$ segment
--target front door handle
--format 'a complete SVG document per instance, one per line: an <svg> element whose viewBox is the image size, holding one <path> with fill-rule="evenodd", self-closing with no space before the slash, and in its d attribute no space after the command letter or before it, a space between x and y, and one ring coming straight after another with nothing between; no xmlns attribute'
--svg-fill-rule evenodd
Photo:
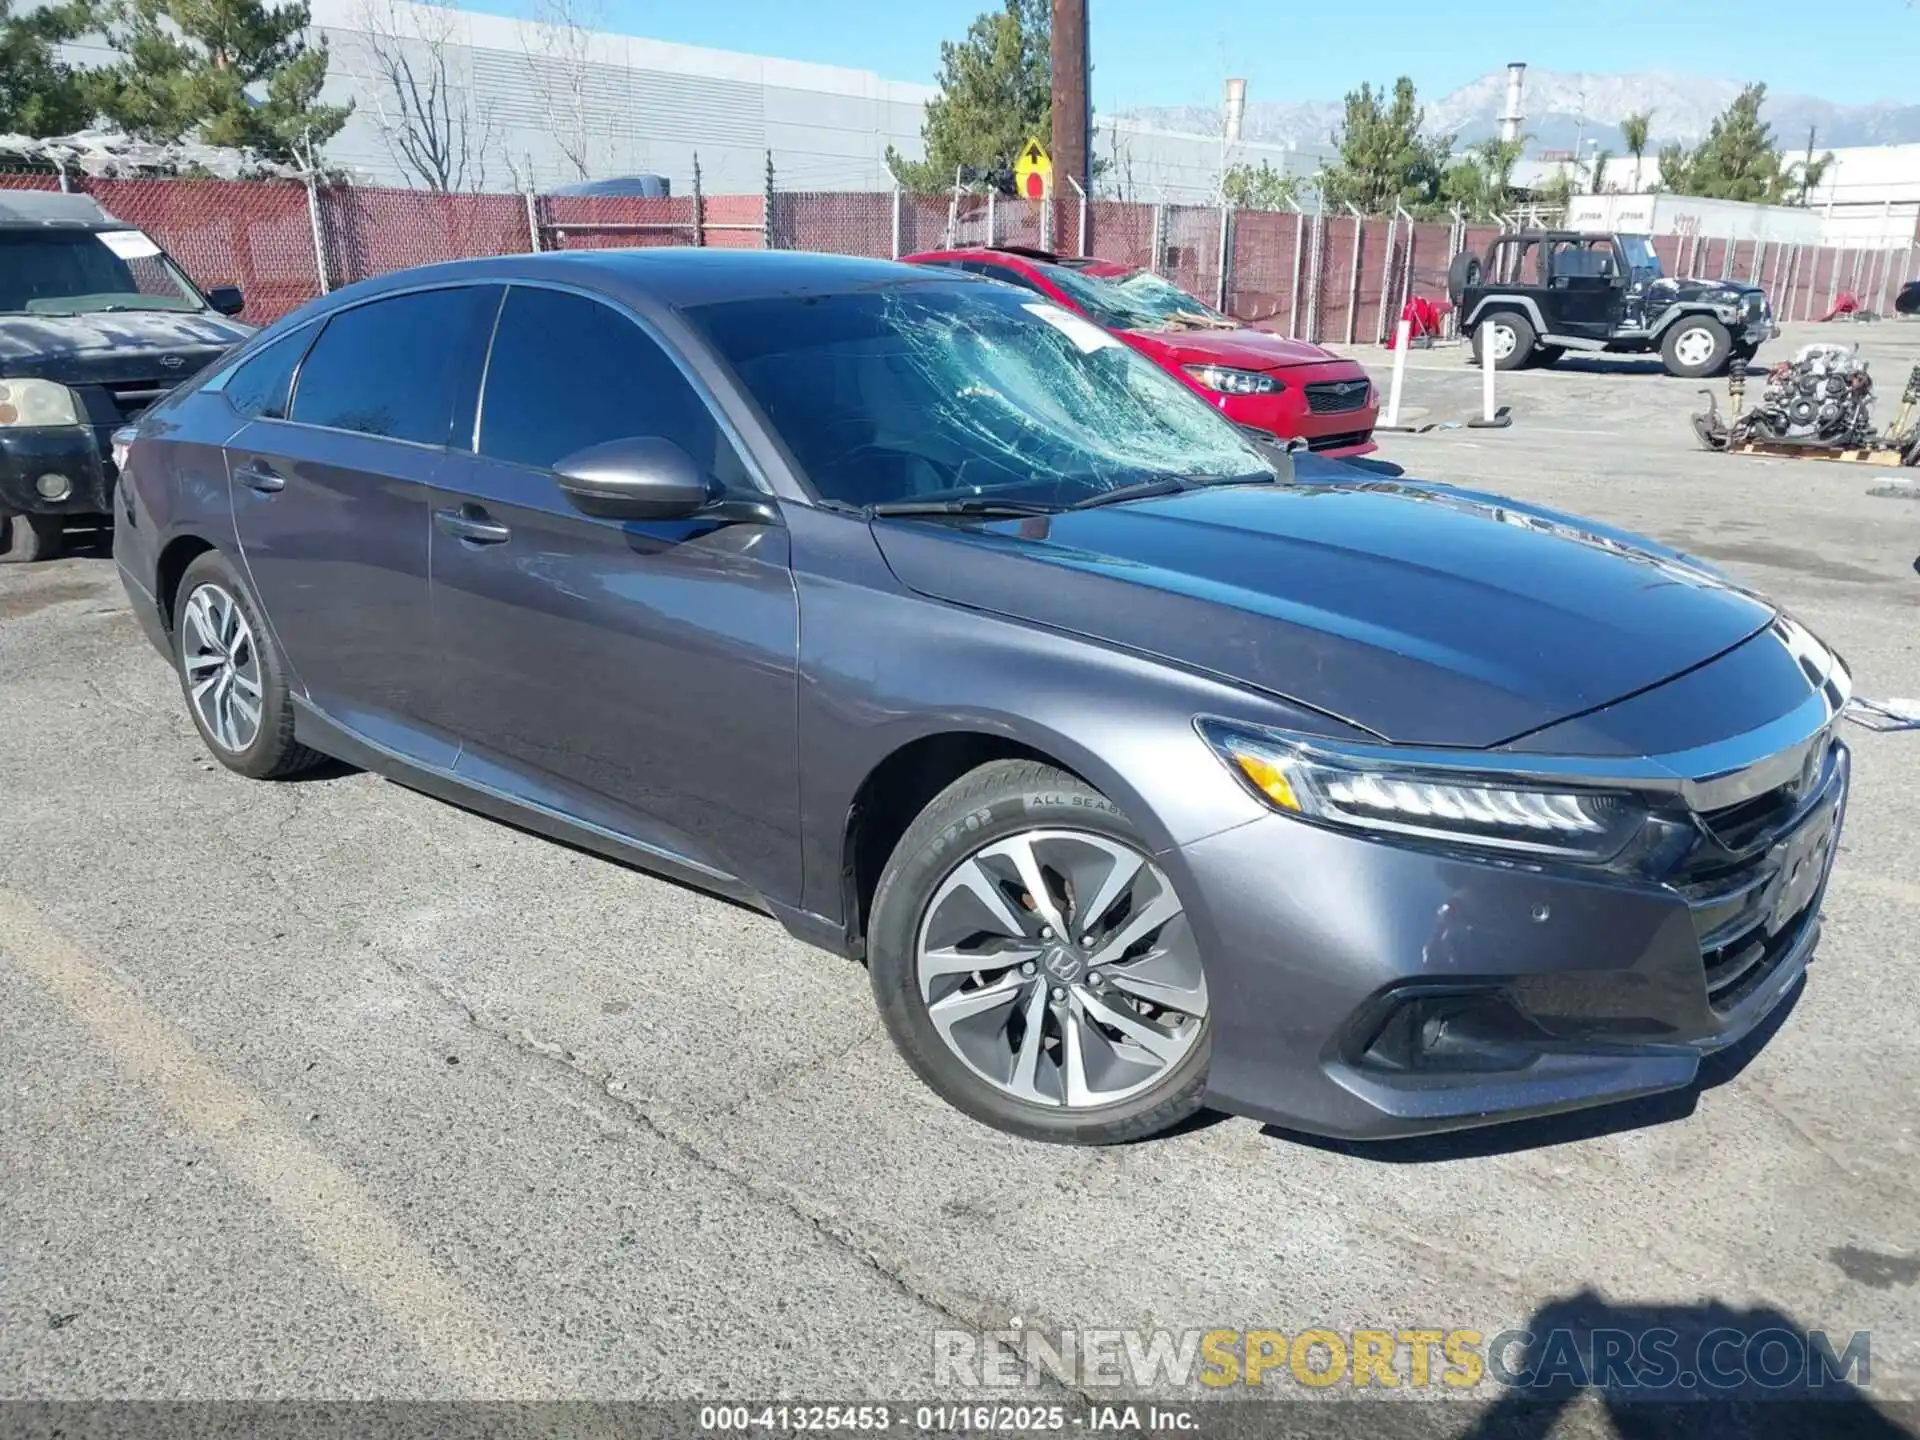
<svg viewBox="0 0 1920 1440"><path fill-rule="evenodd" d="M459 509L443 509L435 512L435 522L444 532L475 544L487 545L503 543L510 538L511 532L508 527L490 519L484 510L476 506L466 506Z"/></svg>
<svg viewBox="0 0 1920 1440"><path fill-rule="evenodd" d="M236 472L236 478L249 488L261 493L275 493L285 488L285 479L263 462L251 462L241 466Z"/></svg>

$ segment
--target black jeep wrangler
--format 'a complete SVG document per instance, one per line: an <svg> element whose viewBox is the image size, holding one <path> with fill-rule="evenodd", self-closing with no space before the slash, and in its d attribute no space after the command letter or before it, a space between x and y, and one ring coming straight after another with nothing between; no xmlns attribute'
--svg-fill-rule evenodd
<svg viewBox="0 0 1920 1440"><path fill-rule="evenodd" d="M1728 281L1666 277L1650 241L1645 235L1559 231L1521 231L1496 236L1482 257L1463 252L1449 269L1449 293L1477 363L1483 363L1481 346L1490 347L1496 368L1509 371L1530 364L1553 365L1567 350L1630 353L1658 350L1668 374L1690 378L1719 374L1733 357L1750 360L1761 343L1779 334L1767 297L1758 287Z"/></svg>
<svg viewBox="0 0 1920 1440"><path fill-rule="evenodd" d="M48 558L59 550L67 517L107 515L116 474L110 449L112 432L253 332L228 318L244 306L240 290L227 285L203 294L149 236L108 216L86 195L0 190L0 563Z"/></svg>

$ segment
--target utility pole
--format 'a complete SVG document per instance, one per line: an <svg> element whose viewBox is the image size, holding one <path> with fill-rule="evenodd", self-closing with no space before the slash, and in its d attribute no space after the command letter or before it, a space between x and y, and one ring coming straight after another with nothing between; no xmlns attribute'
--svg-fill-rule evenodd
<svg viewBox="0 0 1920 1440"><path fill-rule="evenodd" d="M1065 197L1072 192L1069 179L1084 193L1091 194L1091 147L1090 56L1088 32L1088 0L1051 0L1051 126L1050 145L1054 179L1054 204L1064 208ZM1053 234L1065 234L1063 211L1056 210Z"/></svg>

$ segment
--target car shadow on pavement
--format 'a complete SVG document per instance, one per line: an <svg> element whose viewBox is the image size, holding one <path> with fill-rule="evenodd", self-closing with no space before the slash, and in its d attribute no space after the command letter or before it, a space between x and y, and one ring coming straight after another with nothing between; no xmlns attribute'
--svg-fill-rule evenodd
<svg viewBox="0 0 1920 1440"><path fill-rule="evenodd" d="M1552 366L1547 368L1572 374L1647 375L1665 375L1664 365L1657 355L1646 355L1578 354L1570 351Z"/></svg>
<svg viewBox="0 0 1920 1440"><path fill-rule="evenodd" d="M1872 1385L1872 1334L1848 1330L1839 1316L1822 1317L1811 1325L1770 1306L1735 1307L1713 1298L1690 1304L1614 1303L1591 1290L1548 1300L1517 1328L1484 1337L1487 1378L1500 1387L1497 1397L1456 1440L1541 1440L1550 1435L1600 1433L1577 1424L1577 1412L1604 1411L1612 1434L1624 1440L1665 1440L1669 1437L1718 1436L1748 1440L1830 1440L1913 1440L1913 1402L1882 1405L1862 1387Z"/></svg>
<svg viewBox="0 0 1920 1440"><path fill-rule="evenodd" d="M1396 1140L1352 1141L1303 1134L1272 1125L1263 1127L1263 1135L1368 1161L1392 1164L1420 1164L1477 1158L1549 1147L1685 1120L1695 1110L1700 1094L1735 1079L1784 1024L1806 990L1804 977L1754 1030L1736 1044L1702 1058L1696 1080L1687 1087L1630 1100L1534 1118Z"/></svg>

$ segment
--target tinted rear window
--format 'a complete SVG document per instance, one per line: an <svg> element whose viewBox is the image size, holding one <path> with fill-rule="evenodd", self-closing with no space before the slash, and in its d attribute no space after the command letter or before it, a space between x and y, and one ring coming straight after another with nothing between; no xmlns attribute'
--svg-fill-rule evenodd
<svg viewBox="0 0 1920 1440"><path fill-rule="evenodd" d="M472 360L483 323L491 321L499 296L498 287L463 287L403 295L358 306L332 316L301 368L291 418L298 422L435 445L446 445L457 402L476 382Z"/></svg>

